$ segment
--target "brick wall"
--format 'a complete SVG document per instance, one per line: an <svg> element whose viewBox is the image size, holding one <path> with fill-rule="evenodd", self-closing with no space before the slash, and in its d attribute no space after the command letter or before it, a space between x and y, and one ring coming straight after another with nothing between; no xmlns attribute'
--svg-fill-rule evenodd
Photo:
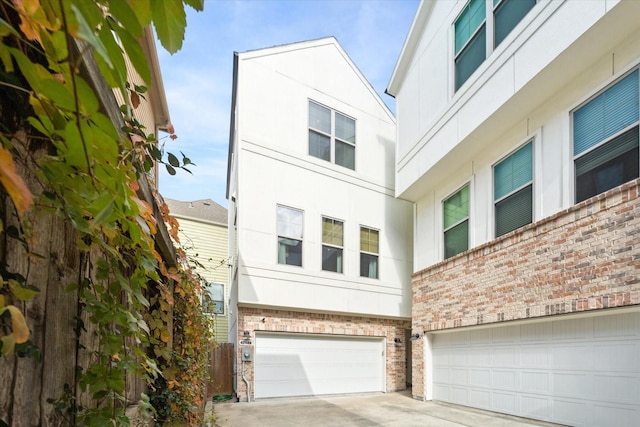
<svg viewBox="0 0 640 427"><path fill-rule="evenodd" d="M370 337L386 337L386 391L406 390L405 344L405 330L410 328L410 320L386 319L339 315L335 314L309 313L258 308L238 307L238 343L244 339L243 334L245 330L250 331L252 344L255 344L255 331L314 334L343 335ZM246 401L246 386L242 379L242 369L240 357L240 347L237 351L238 365L237 394L241 401ZM253 396L253 363L245 363L245 378L250 382ZM395 337L401 339L403 344L397 346L394 341Z"/></svg>
<svg viewBox="0 0 640 427"><path fill-rule="evenodd" d="M412 314L414 331L429 331L607 308L640 304L640 180L635 180L580 203L568 209L425 269L412 276ZM414 351L414 396L418 383L415 373L422 372L424 356Z"/></svg>

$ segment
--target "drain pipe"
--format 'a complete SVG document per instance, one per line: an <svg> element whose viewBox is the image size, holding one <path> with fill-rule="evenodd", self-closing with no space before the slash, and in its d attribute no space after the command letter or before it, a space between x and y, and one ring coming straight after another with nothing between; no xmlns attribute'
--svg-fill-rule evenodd
<svg viewBox="0 0 640 427"><path fill-rule="evenodd" d="M250 393L250 386L246 378L245 377L245 360L242 360L242 378L246 385L247 391L247 402L249 403L251 402Z"/></svg>

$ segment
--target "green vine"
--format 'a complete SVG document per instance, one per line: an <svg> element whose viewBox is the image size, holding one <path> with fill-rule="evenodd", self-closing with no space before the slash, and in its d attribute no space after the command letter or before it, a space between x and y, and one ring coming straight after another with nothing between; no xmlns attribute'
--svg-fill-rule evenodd
<svg viewBox="0 0 640 427"><path fill-rule="evenodd" d="M178 250L178 260L164 260L154 241L159 223L167 223L171 235L177 243L177 227L160 197L147 201L140 187L148 185L152 168L161 163L172 174L193 164L189 158L164 152L163 144L136 119L135 112L146 91L146 86L129 84L125 58L130 60L139 76L148 84L152 78L138 40L143 36L143 28L153 23L163 46L173 54L181 45L186 24L184 4L202 10L203 0L0 0L0 93L3 99L0 104L0 182L9 206L0 222L7 250L19 246L29 260L46 255L31 252L31 223L40 215L60 217L73 228L81 261L77 282L60 285L78 297L75 332L80 361L73 385L68 383L60 396L50 396L48 401L69 425L130 425L131 421L126 415L128 377L135 376L149 384L150 396L143 394L139 404L140 412L156 419L156 424L198 425L203 405L203 387L207 374L207 356L211 338L209 320L202 310L200 279L189 269L183 251ZM39 359L40 351L30 340L30 328L24 315L24 302L38 298L38 290L28 274L19 274L3 261L0 271L0 350L4 356L30 356ZM105 112L99 96L85 70L88 60L95 61L104 81L127 101L121 108L123 124L117 125Z"/></svg>

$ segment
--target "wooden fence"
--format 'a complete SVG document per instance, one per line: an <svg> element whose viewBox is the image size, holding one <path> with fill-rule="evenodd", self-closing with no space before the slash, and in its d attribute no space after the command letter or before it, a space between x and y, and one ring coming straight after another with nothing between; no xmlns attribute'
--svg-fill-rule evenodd
<svg viewBox="0 0 640 427"><path fill-rule="evenodd" d="M220 395L233 395L233 370L234 348L233 343L219 343L210 352L210 361L209 368L210 380L207 386L207 398Z"/></svg>

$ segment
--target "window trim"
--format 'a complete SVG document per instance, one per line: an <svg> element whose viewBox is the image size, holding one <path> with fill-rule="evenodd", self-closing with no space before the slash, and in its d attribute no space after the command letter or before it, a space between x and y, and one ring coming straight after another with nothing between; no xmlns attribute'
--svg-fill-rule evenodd
<svg viewBox="0 0 640 427"><path fill-rule="evenodd" d="M380 229L360 224L359 227L359 235L358 233L359 239L359 255L365 254L367 255L376 256L377 260L377 266L376 270L377 274L376 277L367 276L363 276L359 273L359 277L371 279L376 280L380 280ZM374 231L378 233L378 252L376 253L367 251L363 251L361 246L360 237L362 229L366 229L370 231ZM360 266L362 261L360 255L359 263L359 271L362 271Z"/></svg>
<svg viewBox="0 0 640 427"><path fill-rule="evenodd" d="M340 274L344 274L345 266L345 244L344 240L345 232L345 221L340 219L324 215L321 215L321 240L320 238L321 246L321 270L323 271ZM340 246L334 244L324 243L324 235L322 227L325 219L330 220L336 222L340 222L342 225L342 240L343 244ZM322 255L323 250L325 246L336 249L340 249L342 252L342 262L341 271L325 270Z"/></svg>
<svg viewBox="0 0 640 427"><path fill-rule="evenodd" d="M275 232L276 236L276 264L281 265L295 267L304 267L304 231L305 211L301 209L282 204L276 204ZM278 229L278 217L277 212L280 207L287 209L292 210L298 211L302 213L302 235L301 239L285 236L281 236ZM294 264L280 263L279 260L279 246L280 248L279 239L280 237L287 238L293 240L299 240L303 245L301 249L301 261L299 266Z"/></svg>
<svg viewBox="0 0 640 427"><path fill-rule="evenodd" d="M576 161L581 158L611 142L635 127L640 128L640 115L638 120L615 133L607 137L578 154L575 154L575 121L574 116L576 112L588 104L609 89L613 87L634 72L638 71L639 87L640 85L640 64L636 63L617 75L609 79L603 84L593 93L569 110L569 116L570 138L569 150L571 161L571 173L570 182L572 183L571 200L573 205L577 204L577 196L578 189L576 177L577 170ZM638 95L638 101L640 104L640 89ZM638 146L640 147L640 140Z"/></svg>
<svg viewBox="0 0 640 427"><path fill-rule="evenodd" d="M448 193L445 197L442 198L440 203L442 231L441 233L442 255L442 259L445 260L452 258L469 249L472 247L471 238L471 217L472 195L472 182L470 179L453 191ZM444 207L444 203L466 187L469 187L469 207L466 218L460 220L446 228L444 226L444 218L445 212ZM464 222L464 221L468 221L467 249L457 254L450 257L446 257L446 248L445 233Z"/></svg>
<svg viewBox="0 0 640 427"><path fill-rule="evenodd" d="M496 214L496 205L519 192L529 186L531 186L531 192L532 196L531 205L532 216L530 224L535 222L536 214L535 216L536 203L535 192L536 188L535 183L536 179L536 144L537 136L535 135L528 138L507 154L494 162L491 168L493 172L491 176L492 180L491 184L492 188L492 216L493 234L494 238L502 237L496 235L497 231L496 223L497 219ZM516 188L498 199L495 198L495 167L526 146L527 144L531 144L531 172L532 176L530 181Z"/></svg>
<svg viewBox="0 0 640 427"><path fill-rule="evenodd" d="M211 294L207 288L208 286L213 285L222 285L222 294L223 292L221 303L222 301L222 305L223 313L215 313L215 311L206 311L206 306L202 308L204 308L204 314L211 316L224 316L228 315L227 311L226 284L222 282L203 280L204 283L203 288L204 291L202 297L202 304L204 305L205 302L204 297L205 292L210 298ZM220 301L212 298L211 299L212 305L216 301Z"/></svg>
<svg viewBox="0 0 640 427"><path fill-rule="evenodd" d="M328 106L312 99L308 97L307 108L307 155L316 159L329 162L330 163L355 172L357 169L356 147L358 138L357 137L357 119L343 112ZM310 113L310 104L312 103L329 110L330 111L331 125L330 134L315 128L309 123ZM330 147L329 160L326 160L311 154L310 150L309 131L329 138ZM341 138L336 135L336 115L338 114L354 122L354 137L355 141L351 142ZM336 162L336 142L345 144L353 148L354 156L353 169Z"/></svg>
<svg viewBox="0 0 640 427"><path fill-rule="evenodd" d="M535 4L521 18L511 29L507 35L496 45L495 31L496 33L495 18L496 11L505 5L508 0L500 0L495 5L493 0L484 0L485 11L485 15L484 19L460 48L457 52L456 49L456 35L455 28L456 24L467 8L473 0L467 0L462 7L454 19L451 25L451 33L452 47L449 52L453 52L453 61L451 61L453 68L452 78L450 79L453 90L452 94L456 94L475 73L503 43L520 23L524 21L531 12L541 1L535 0ZM485 58L457 88L457 60L475 38L484 26L485 29Z"/></svg>

